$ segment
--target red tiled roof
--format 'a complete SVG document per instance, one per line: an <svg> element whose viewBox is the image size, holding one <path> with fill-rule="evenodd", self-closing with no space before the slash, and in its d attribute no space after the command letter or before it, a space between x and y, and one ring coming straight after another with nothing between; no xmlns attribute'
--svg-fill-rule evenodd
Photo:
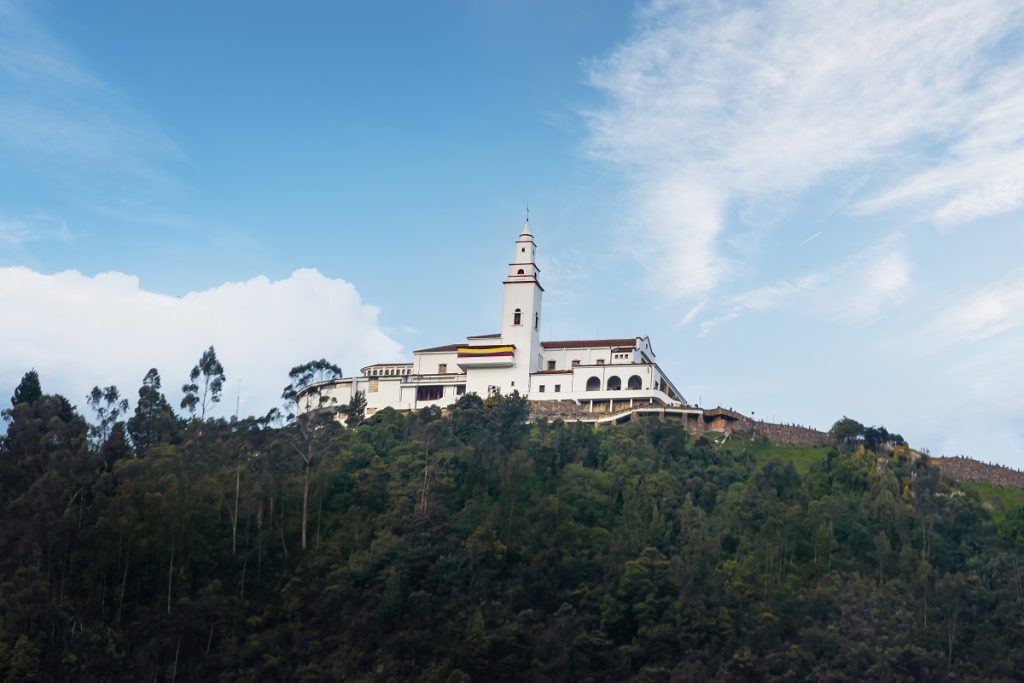
<svg viewBox="0 0 1024 683"><path fill-rule="evenodd" d="M491 344L471 344L461 343L421 349L414 351L414 353L447 352L453 352L463 348L476 349L481 349L494 348L497 346L507 346L515 348L515 344L501 344L497 345Z"/></svg>
<svg viewBox="0 0 1024 683"><path fill-rule="evenodd" d="M414 353L444 352L452 352L457 351L459 347L464 346L464 344L452 344L448 345L426 348L414 351Z"/></svg>
<svg viewBox="0 0 1024 683"><path fill-rule="evenodd" d="M632 349L636 343L636 338L621 338L617 339L589 340L547 341L540 343L546 348L591 348L622 347L626 346Z"/></svg>

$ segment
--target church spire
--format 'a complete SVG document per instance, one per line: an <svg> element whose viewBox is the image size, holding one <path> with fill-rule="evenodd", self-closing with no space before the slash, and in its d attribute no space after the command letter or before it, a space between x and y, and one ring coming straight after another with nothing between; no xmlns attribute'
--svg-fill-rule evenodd
<svg viewBox="0 0 1024 683"><path fill-rule="evenodd" d="M532 233L530 223L529 221L530 217L530 211L528 201L526 207L526 215L523 229L519 237L527 236L532 238Z"/></svg>

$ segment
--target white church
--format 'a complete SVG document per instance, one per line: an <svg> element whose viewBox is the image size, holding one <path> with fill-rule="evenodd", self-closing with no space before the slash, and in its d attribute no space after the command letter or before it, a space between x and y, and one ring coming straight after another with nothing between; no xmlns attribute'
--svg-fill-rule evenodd
<svg viewBox="0 0 1024 683"><path fill-rule="evenodd" d="M653 411L700 414L700 410L688 406L680 393L658 365L649 339L645 336L584 340L540 341L543 292L535 259L536 245L528 219L516 241L514 257L503 282L501 332L467 337L465 342L414 350L412 362L375 364L362 368L359 376L319 382L303 389L299 398L303 410L347 404L355 392L365 392L367 417L386 407L405 412L431 406L448 407L468 392L484 397L499 392L505 395L517 391L534 403L535 412L572 420L603 421L617 414Z"/></svg>

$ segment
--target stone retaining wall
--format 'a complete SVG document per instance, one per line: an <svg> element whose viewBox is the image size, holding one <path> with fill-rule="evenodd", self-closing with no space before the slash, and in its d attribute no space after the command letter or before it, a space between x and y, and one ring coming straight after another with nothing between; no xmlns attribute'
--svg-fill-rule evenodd
<svg viewBox="0 0 1024 683"><path fill-rule="evenodd" d="M789 446L828 446L833 443L833 439L828 433L801 426L767 423L754 423L753 432L756 438L762 438L773 444Z"/></svg>
<svg viewBox="0 0 1024 683"><path fill-rule="evenodd" d="M1006 488L1024 487L1024 472L1006 467L1001 465L989 464L961 456L950 457L931 457L929 463L938 468L943 476L962 481L969 481L986 483Z"/></svg>
<svg viewBox="0 0 1024 683"><path fill-rule="evenodd" d="M801 426L760 422L755 421L744 415L720 408L708 411L703 418L691 414L684 420L687 430L696 437L706 431L713 431L741 435L749 435L756 439L763 439L776 445L795 446L823 446L832 444L832 437L827 433ZM581 405L569 400L534 402L531 407L531 419L562 419L567 421L597 418L608 414L608 405L604 404L604 410L598 410L597 403L592 414L587 406ZM616 412L628 412L628 401L623 401L621 406L616 404ZM636 406L642 408L647 406Z"/></svg>

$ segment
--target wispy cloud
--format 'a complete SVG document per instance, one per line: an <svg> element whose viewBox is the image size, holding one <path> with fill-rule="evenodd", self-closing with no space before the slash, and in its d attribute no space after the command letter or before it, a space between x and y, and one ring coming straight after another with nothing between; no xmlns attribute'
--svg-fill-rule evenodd
<svg viewBox="0 0 1024 683"><path fill-rule="evenodd" d="M14 247L35 241L57 240L69 243L72 239L72 234L65 222L45 215L36 215L25 217L9 217L0 215L0 245Z"/></svg>
<svg viewBox="0 0 1024 683"><path fill-rule="evenodd" d="M900 235L894 235L850 257L833 269L815 272L792 281L783 281L744 292L727 299L722 303L725 313L701 323L701 333L706 334L724 322L735 319L746 313L790 309L829 320L851 324L863 324L880 315L886 307L901 303L905 298L913 268L913 264ZM703 306L688 314L687 320L699 313Z"/></svg>
<svg viewBox="0 0 1024 683"><path fill-rule="evenodd" d="M0 0L0 71L6 72L9 77L31 84L47 83L90 88L103 87L103 83L87 72L76 66L57 41L34 22L24 8L24 3L13 0Z"/></svg>
<svg viewBox="0 0 1024 683"><path fill-rule="evenodd" d="M115 173L130 173L152 179L161 177L161 164L184 161L186 155L170 138L131 105L121 93L85 67L38 23L22 3L0 0L0 147L57 168L70 164L88 168L90 173L78 177L93 177Z"/></svg>
<svg viewBox="0 0 1024 683"><path fill-rule="evenodd" d="M960 138L939 162L901 182L894 187L861 204L863 211L878 211L892 206L921 204L938 224L951 225L1012 211L1024 205L1024 64L1017 64L1010 68L1004 68L987 75L981 86L964 98L960 104L966 112L972 112L959 129Z"/></svg>
<svg viewBox="0 0 1024 683"><path fill-rule="evenodd" d="M634 35L607 58L591 65L590 81L608 96L607 106L587 113L590 153L623 169L634 181L634 220L653 283L678 296L694 296L714 290L735 268L722 244L732 206L776 194L799 193L820 185L830 174L879 166L859 210L878 210L906 202L923 208L941 222L961 221L1015 209L1024 197L1024 55L1021 50L1022 2L1004 0L888 2L770 2L756 5L712 4L659 0L640 10Z"/></svg>
<svg viewBox="0 0 1024 683"><path fill-rule="evenodd" d="M1013 276L972 293L949 306L938 316L930 327L928 333L931 338L947 344L969 341L974 342L989 339L1013 330L1024 331L1024 273L1018 272ZM1024 356L1018 347L1017 354Z"/></svg>

